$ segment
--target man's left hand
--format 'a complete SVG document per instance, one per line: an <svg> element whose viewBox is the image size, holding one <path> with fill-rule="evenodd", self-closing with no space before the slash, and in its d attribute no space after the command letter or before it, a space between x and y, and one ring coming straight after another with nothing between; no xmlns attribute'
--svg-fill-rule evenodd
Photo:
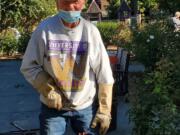
<svg viewBox="0 0 180 135"><path fill-rule="evenodd" d="M97 113L92 123L91 127L94 128L98 126L99 126L99 134L101 135L105 135L107 131L109 128L110 123L111 119L110 116L103 114Z"/></svg>

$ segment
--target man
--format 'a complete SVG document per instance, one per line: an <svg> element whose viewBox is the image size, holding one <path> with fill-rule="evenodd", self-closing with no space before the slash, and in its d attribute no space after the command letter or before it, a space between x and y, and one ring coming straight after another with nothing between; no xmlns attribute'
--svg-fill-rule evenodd
<svg viewBox="0 0 180 135"><path fill-rule="evenodd" d="M180 30L180 12L177 11L175 14L175 17L172 18L175 28L174 32L175 30L175 32Z"/></svg>
<svg viewBox="0 0 180 135"><path fill-rule="evenodd" d="M43 21L37 28L32 35L22 61L21 71L27 80L40 94L40 99L42 103L40 118L40 129L41 135L64 135L66 128L66 124L70 124L75 133L79 135L95 135L97 134L104 135L109 127L111 116L112 88L114 81L107 53L104 46L98 29L92 24L81 17L81 11L85 4L85 0L56 0L59 12L58 14ZM97 94L99 104L97 109L96 102L96 96ZM96 84L98 84L98 91L96 88Z"/></svg>

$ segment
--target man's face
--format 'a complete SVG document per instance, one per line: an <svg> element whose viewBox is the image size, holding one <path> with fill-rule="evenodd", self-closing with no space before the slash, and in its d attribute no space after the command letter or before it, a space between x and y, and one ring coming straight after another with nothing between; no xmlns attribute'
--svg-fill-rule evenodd
<svg viewBox="0 0 180 135"><path fill-rule="evenodd" d="M78 11L82 10L82 9L84 6L86 0L57 0L57 9L60 10L61 9L67 11Z"/></svg>

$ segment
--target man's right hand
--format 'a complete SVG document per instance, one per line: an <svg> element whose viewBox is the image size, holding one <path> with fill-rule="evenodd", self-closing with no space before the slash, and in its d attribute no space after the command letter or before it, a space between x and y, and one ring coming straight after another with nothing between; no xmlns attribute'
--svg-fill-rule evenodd
<svg viewBox="0 0 180 135"><path fill-rule="evenodd" d="M37 90L43 97L43 101L42 102L50 108L53 108L59 110L62 108L62 97L60 91L58 91L59 89L56 84L52 77L48 75L45 71L41 71L37 76L34 82L34 86Z"/></svg>
<svg viewBox="0 0 180 135"><path fill-rule="evenodd" d="M59 110L62 108L62 99L60 93L59 94L57 90L53 90L49 92L47 96L48 97L44 97L44 101L46 105L50 108L53 108Z"/></svg>

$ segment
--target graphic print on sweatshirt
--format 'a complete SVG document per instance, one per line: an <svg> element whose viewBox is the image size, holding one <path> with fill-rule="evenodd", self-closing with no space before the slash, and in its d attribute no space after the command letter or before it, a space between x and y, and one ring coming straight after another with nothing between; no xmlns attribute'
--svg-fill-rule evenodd
<svg viewBox="0 0 180 135"><path fill-rule="evenodd" d="M53 71L56 78L56 81L61 90L66 91L80 91L83 89L85 82L86 78L85 77L86 64L87 60L88 44L88 42L82 41L78 41L58 40L49 40L48 49L49 54L49 58L52 68Z"/></svg>

